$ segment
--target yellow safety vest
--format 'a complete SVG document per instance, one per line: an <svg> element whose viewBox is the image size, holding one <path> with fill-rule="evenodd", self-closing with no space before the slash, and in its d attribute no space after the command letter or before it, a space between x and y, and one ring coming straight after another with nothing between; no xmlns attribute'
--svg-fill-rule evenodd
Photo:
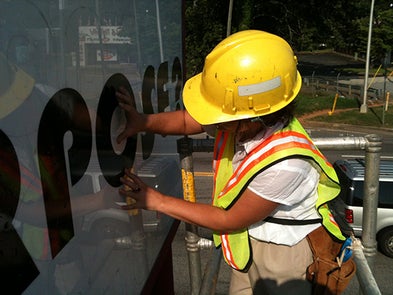
<svg viewBox="0 0 393 295"><path fill-rule="evenodd" d="M334 219L326 203L337 197L340 191L340 185L335 170L314 144L297 119L293 119L287 127L276 132L252 150L233 172L232 161L234 153L234 134L218 131L216 136L214 152L214 180L213 205L226 209L238 199L253 176L260 172L271 164L292 156L306 157L315 161L322 170L318 186L318 198L316 204L317 210L321 216L323 225L329 232L340 240L345 240L338 225ZM239 270L245 270L251 261L250 246L247 228L236 232L226 233L214 233L214 242L217 247L221 245L225 261L233 268Z"/></svg>
<svg viewBox="0 0 393 295"><path fill-rule="evenodd" d="M35 83L35 80L22 70L18 68L15 74L14 79L10 85L8 91L0 96L0 104L2 108L0 111L0 119L7 120L6 116L9 116L28 99L34 99L34 97L41 99L39 95L44 95L34 87ZM36 259L50 259L50 254L48 232L47 228L38 227L25 222L21 222L22 239L31 256ZM41 183L39 175L29 170L34 167L28 167L23 164L23 161L20 162L20 185L23 187L20 197L20 201L28 203L37 201L42 198ZM15 179L10 179L13 183L19 176L11 175ZM33 151L30 157L35 158ZM37 165L36 161L33 165Z"/></svg>

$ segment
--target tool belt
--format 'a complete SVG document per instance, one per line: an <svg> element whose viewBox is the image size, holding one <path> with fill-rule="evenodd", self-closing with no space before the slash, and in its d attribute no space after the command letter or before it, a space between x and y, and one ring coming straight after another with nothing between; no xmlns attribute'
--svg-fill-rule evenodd
<svg viewBox="0 0 393 295"><path fill-rule="evenodd" d="M313 254L313 263L307 267L306 278L313 284L313 294L324 295L341 294L346 288L355 274L356 272L356 265L353 260L352 256L345 260L340 253L342 250L343 242L337 241L331 236L323 226L321 226L306 236Z"/></svg>

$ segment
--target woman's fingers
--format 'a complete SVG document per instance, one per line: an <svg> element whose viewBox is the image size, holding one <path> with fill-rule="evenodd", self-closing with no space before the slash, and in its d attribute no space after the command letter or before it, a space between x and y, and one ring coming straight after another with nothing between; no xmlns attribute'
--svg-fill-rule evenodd
<svg viewBox="0 0 393 295"><path fill-rule="evenodd" d="M140 192L140 188L132 188L128 185L123 185L123 187L119 189L119 193L125 197L126 204L122 204L121 207L124 210L131 210L139 208L141 208L137 205L141 205L138 202L141 197L142 196L135 195ZM130 211L128 212L132 214L130 215L134 215L137 213L134 211Z"/></svg>
<svg viewBox="0 0 393 295"><path fill-rule="evenodd" d="M132 100L131 101L131 97L127 90L124 87L120 87L116 92L116 96L119 102L127 104L131 104Z"/></svg>
<svg viewBox="0 0 393 295"><path fill-rule="evenodd" d="M131 169L125 169L125 173L123 177L120 179L123 184L123 187L125 191L128 191L137 192L141 191L141 186L144 186L144 183L140 180L141 179L131 172Z"/></svg>
<svg viewBox="0 0 393 295"><path fill-rule="evenodd" d="M139 177L132 173L130 169L125 169L125 175L122 177L120 179L123 185L119 190L120 194L125 197L127 204L121 208L128 210L137 208L140 209L152 210L156 210L163 201L164 197L160 192L150 187L143 182ZM127 198L132 198L130 199L127 202Z"/></svg>
<svg viewBox="0 0 393 295"><path fill-rule="evenodd" d="M129 137L133 136L143 128L142 122L141 124L142 117L137 111L132 97L125 88L119 88L117 92L116 91L116 96L118 101L119 107L124 111L126 119L126 123L123 130L119 134L116 139L117 143L121 143Z"/></svg>

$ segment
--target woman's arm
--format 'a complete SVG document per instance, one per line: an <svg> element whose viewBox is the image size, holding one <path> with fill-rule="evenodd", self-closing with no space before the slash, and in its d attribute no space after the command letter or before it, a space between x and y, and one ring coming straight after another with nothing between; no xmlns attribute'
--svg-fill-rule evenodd
<svg viewBox="0 0 393 295"><path fill-rule="evenodd" d="M138 113L128 92L124 88L120 88L116 93L119 105L125 112L127 121L125 129L121 132L117 138L117 142L120 143L128 137L132 136L140 132L146 132L155 133L163 135L189 135L203 132L202 126L189 115L187 111L183 110L168 112L163 112L155 114L144 114Z"/></svg>
<svg viewBox="0 0 393 295"><path fill-rule="evenodd" d="M188 135L200 133L204 131L201 125L196 121L192 118L186 110L180 110L176 111L168 112L163 112L155 114L143 114L145 127L145 131L156 133L164 135Z"/></svg>
<svg viewBox="0 0 393 295"><path fill-rule="evenodd" d="M149 187L145 184L136 176L127 171L125 177L121 179L123 184L130 189L120 188L120 194L127 197L132 197L137 202L132 205L123 206L122 208L127 210L137 208L158 211L185 222L208 228L220 232L231 232L245 228L267 217L279 204L266 200L256 195L250 190L246 189L234 205L228 210L226 210L206 204L188 202L180 199L165 195Z"/></svg>

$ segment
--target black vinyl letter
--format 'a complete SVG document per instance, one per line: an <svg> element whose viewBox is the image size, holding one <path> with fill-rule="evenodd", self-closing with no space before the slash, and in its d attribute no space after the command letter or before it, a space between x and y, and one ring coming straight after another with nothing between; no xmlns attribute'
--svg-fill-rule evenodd
<svg viewBox="0 0 393 295"><path fill-rule="evenodd" d="M168 83L168 62L163 62L165 63L160 64L158 71L157 80L157 89L158 109L158 113L163 112L164 112L165 108L169 106L169 99L168 92L165 88L165 84Z"/></svg>
<svg viewBox="0 0 393 295"><path fill-rule="evenodd" d="M71 131L73 138L72 146L68 153L71 176L71 183L74 184L82 177L89 163L92 145L91 138L91 123L88 109L83 99L79 93L72 89L62 89L53 96L46 106L43 112L39 127L38 136L38 151L39 163L42 185L52 256L55 257L74 235L74 231L67 174L64 141L64 136L67 131Z"/></svg>
<svg viewBox="0 0 393 295"><path fill-rule="evenodd" d="M17 156L13 147L7 136L0 129L0 265L1 289L3 294L21 294L34 280L38 276L39 272L18 234L14 228L12 223L19 200L21 180L20 170Z"/></svg>
<svg viewBox="0 0 393 295"><path fill-rule="evenodd" d="M173 83L176 82L175 90L175 94L176 110L182 109L179 103L181 99L182 83L183 81L181 64L179 58L176 57L173 62L172 69L172 81Z"/></svg>
<svg viewBox="0 0 393 295"><path fill-rule="evenodd" d="M155 90L155 71L153 66L148 66L145 71L142 87L142 97L143 113L148 114L153 114L154 112L151 95L153 90ZM142 136L142 141L143 159L148 159L151 154L154 144L154 139L155 135L152 133L147 133Z"/></svg>
<svg viewBox="0 0 393 295"><path fill-rule="evenodd" d="M96 137L96 143L99 163L104 177L111 186L117 187L121 185L120 178L124 173L124 169L127 167L132 167L135 157L137 140L135 136L127 139L126 145L121 155L118 155L113 149L111 138L111 125L113 113L118 106L118 103L115 94L116 90L122 87L128 90L135 105L135 98L130 84L125 76L121 74L114 74L107 81L101 94L97 110Z"/></svg>

